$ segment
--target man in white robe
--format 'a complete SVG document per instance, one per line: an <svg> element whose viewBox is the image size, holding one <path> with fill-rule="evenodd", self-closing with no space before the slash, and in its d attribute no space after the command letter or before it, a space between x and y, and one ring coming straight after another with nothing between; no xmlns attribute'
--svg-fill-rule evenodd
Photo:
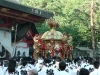
<svg viewBox="0 0 100 75"><path fill-rule="evenodd" d="M66 63L62 61L62 62L59 63L59 68L60 70L58 74L56 75L71 75L69 73L65 71L66 65Z"/></svg>
<svg viewBox="0 0 100 75"><path fill-rule="evenodd" d="M100 65L98 61L95 61L93 64L94 67L94 71L89 74L90 75L100 75L99 66Z"/></svg>

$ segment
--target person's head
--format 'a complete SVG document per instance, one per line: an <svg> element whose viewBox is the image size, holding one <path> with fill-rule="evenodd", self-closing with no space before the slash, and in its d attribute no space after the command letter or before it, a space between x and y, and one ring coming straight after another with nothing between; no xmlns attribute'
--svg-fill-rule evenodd
<svg viewBox="0 0 100 75"><path fill-rule="evenodd" d="M9 59L8 68L9 73L15 72L16 62L15 60L11 59L10 61Z"/></svg>
<svg viewBox="0 0 100 75"><path fill-rule="evenodd" d="M65 70L66 66L66 63L62 61L59 63L59 68L61 71Z"/></svg>
<svg viewBox="0 0 100 75"><path fill-rule="evenodd" d="M90 63L88 64L93 64L93 60L94 62L93 58L89 58L88 62Z"/></svg>
<svg viewBox="0 0 100 75"><path fill-rule="evenodd" d="M95 69L98 69L100 64L99 61L95 61L93 64Z"/></svg>
<svg viewBox="0 0 100 75"><path fill-rule="evenodd" d="M89 75L89 71L87 69L83 68L81 68L79 74L80 75Z"/></svg>
<svg viewBox="0 0 100 75"><path fill-rule="evenodd" d="M49 58L45 58L44 61L44 65L48 66L49 68L51 60Z"/></svg>
<svg viewBox="0 0 100 75"><path fill-rule="evenodd" d="M14 65L12 66L16 67L16 61L14 59L10 59L8 63L8 65Z"/></svg>
<svg viewBox="0 0 100 75"><path fill-rule="evenodd" d="M32 58L31 64L34 65L35 64L35 60L33 59Z"/></svg>
<svg viewBox="0 0 100 75"><path fill-rule="evenodd" d="M26 57L23 57L21 60L21 64L24 66L26 66L27 62L26 59L27 61Z"/></svg>

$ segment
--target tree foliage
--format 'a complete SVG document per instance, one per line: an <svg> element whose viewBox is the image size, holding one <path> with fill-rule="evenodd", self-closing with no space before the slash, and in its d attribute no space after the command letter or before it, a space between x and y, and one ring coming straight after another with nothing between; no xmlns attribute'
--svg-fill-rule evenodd
<svg viewBox="0 0 100 75"><path fill-rule="evenodd" d="M66 32L68 34L72 34L73 36L74 46L78 45L79 43L82 46L87 46L91 47L91 40L90 25L90 11L91 1L89 0L21 0L21 3L29 6L45 10L53 12L54 14L55 21L59 23L60 26L61 27L56 30L60 30L62 32ZM100 13L99 8L100 10L100 5L99 0L93 0L95 1L94 6L94 21L95 29L100 31L99 28L100 30ZM47 22L46 22L38 26L37 24L37 29L38 29L40 33L44 33L45 31L49 30L49 28L47 24ZM96 34L95 39L96 37L95 41L98 38L100 40L98 37L99 37L98 35L100 34L96 33L95 36Z"/></svg>

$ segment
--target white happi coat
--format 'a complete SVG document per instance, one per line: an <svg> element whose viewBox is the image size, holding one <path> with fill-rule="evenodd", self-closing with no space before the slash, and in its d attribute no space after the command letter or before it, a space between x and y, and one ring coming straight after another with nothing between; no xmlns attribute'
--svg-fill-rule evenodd
<svg viewBox="0 0 100 75"><path fill-rule="evenodd" d="M0 74L3 75L4 75L3 66L0 66Z"/></svg>
<svg viewBox="0 0 100 75"><path fill-rule="evenodd" d="M25 75L24 73L28 73L26 75L29 75L29 72L28 71L32 69L26 65L27 66L23 66L21 65L19 66L18 66L16 70L18 73L18 75Z"/></svg>
<svg viewBox="0 0 100 75"><path fill-rule="evenodd" d="M38 75L46 75L46 72L48 68L45 66L43 66L42 70L38 72Z"/></svg>
<svg viewBox="0 0 100 75"><path fill-rule="evenodd" d="M65 71L58 71L60 72L56 75L71 75Z"/></svg>
<svg viewBox="0 0 100 75"><path fill-rule="evenodd" d="M99 69L93 69L95 70L88 75L100 75L100 73Z"/></svg>
<svg viewBox="0 0 100 75"><path fill-rule="evenodd" d="M9 74L8 69L5 74L4 72L4 75L18 75L14 72Z"/></svg>

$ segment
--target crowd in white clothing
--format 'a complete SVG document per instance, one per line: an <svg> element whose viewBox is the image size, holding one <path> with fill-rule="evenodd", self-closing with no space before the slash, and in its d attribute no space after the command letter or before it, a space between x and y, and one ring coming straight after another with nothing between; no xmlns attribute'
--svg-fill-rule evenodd
<svg viewBox="0 0 100 75"><path fill-rule="evenodd" d="M98 60L93 60L92 58L88 59L82 58L77 58L73 60L71 60L67 59L63 60L59 57L49 58L44 58L40 57L37 59L36 60L32 58L29 61L29 57L22 57L20 58L15 59L15 58L10 59L7 61L0 60L0 74L3 75L100 75L100 64ZM17 60L18 59L20 60Z"/></svg>

